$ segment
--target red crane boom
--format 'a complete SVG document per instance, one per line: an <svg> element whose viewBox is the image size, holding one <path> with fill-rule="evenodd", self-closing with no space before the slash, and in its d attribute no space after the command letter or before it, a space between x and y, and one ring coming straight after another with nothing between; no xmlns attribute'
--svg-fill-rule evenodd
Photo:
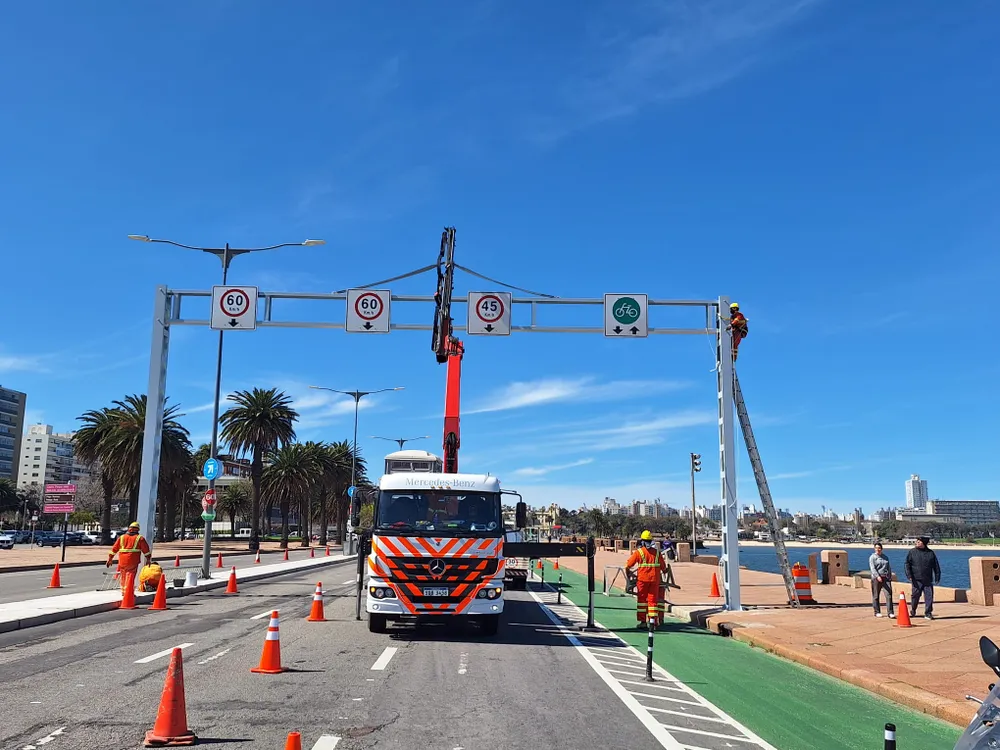
<svg viewBox="0 0 1000 750"><path fill-rule="evenodd" d="M464 347L461 341L451 336L448 345L448 349L444 420L443 453L443 467L444 473L458 473L458 456L460 445L460 415L461 371Z"/></svg>

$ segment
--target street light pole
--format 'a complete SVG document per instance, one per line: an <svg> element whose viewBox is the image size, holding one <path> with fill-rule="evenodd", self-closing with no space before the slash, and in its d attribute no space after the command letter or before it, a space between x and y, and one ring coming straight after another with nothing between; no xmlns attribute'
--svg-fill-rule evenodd
<svg viewBox="0 0 1000 750"><path fill-rule="evenodd" d="M146 242L172 245L177 247L204 252L218 257L222 265L222 286L226 285L231 261L235 256L285 247L300 246L316 246L325 244L325 240L310 239L297 243L283 243L257 248L232 248L228 242L221 248L198 247L163 239L153 239L146 235L128 235L129 239ZM223 355L224 332L220 329L218 338L210 454L210 458L217 459L218 453L219 417L221 394L221 382ZM203 546L201 578L210 579L212 529L210 524L214 517L214 507L210 518L203 517L205 522ZM209 480L209 493L214 495L216 479L213 475ZM260 519L254 519L255 529ZM153 408L151 404L146 408Z"/></svg>
<svg viewBox="0 0 1000 750"><path fill-rule="evenodd" d="M691 552L691 558L697 557L697 550L696 523L697 518L696 511L695 486L695 473L701 471L701 454L691 453L691 488L692 516L691 521L692 525L691 542L692 547Z"/></svg>
<svg viewBox="0 0 1000 750"><path fill-rule="evenodd" d="M321 386L311 385L309 387L313 389L324 390L352 397L355 401L354 420L354 430L352 448L351 490L352 494L356 485L357 434L358 430L359 406L362 398L369 395L392 391L401 391L405 387L386 388L368 392L358 390L352 391L345 391ZM345 539L340 539L342 545Z"/></svg>
<svg viewBox="0 0 1000 750"><path fill-rule="evenodd" d="M392 438L377 436L371 436L372 439L380 439L398 443L400 450L403 450L405 442L423 439L429 439L431 436L424 436L408 438Z"/></svg>

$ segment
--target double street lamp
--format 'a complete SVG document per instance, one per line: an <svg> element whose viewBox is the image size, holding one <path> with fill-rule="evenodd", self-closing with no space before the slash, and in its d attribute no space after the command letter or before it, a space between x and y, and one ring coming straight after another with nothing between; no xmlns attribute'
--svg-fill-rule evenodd
<svg viewBox="0 0 1000 750"><path fill-rule="evenodd" d="M354 434L352 448L351 491L353 493L356 487L356 469L357 447L358 419L359 406L360 402L363 397L380 393L392 391L400 391L405 389L402 387L386 388L368 392L359 390L351 391L340 390L322 386L310 385L309 388L328 391L351 397L355 400L354 421ZM344 544L344 539L340 541Z"/></svg>
<svg viewBox="0 0 1000 750"><path fill-rule="evenodd" d="M400 450L403 450L405 442L423 439L429 439L431 436L423 436L407 438L392 438L377 436L371 436L372 439L380 439L398 443Z"/></svg>
<svg viewBox="0 0 1000 750"><path fill-rule="evenodd" d="M129 234L129 239L138 241L170 245L186 249L204 252L216 256L222 264L222 285L227 283L229 266L233 258L241 255L287 247L302 246L311 247L325 244L325 240L311 239L294 243L281 243L269 246L254 248L233 248L227 243L221 248L193 246L165 239L157 239L144 235ZM221 388L221 375L223 351L223 331L219 331L214 394L211 445L211 458L216 459L218 451L218 430ZM206 579L210 578L211 536L212 532L210 520L206 518L203 548L202 569L202 578ZM209 490L214 496L215 484L215 476L209 479ZM255 529L259 519L254 519Z"/></svg>

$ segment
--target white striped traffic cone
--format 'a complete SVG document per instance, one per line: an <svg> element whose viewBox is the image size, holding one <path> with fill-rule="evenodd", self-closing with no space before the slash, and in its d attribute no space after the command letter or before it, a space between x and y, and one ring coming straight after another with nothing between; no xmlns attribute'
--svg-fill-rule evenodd
<svg viewBox="0 0 1000 750"><path fill-rule="evenodd" d="M279 611L273 610L270 619L259 666L251 669L253 673L276 674L288 670L281 665L279 622Z"/></svg>

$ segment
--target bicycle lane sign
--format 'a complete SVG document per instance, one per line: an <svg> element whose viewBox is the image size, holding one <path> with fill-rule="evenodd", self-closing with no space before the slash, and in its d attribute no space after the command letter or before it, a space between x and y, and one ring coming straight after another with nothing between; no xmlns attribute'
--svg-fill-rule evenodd
<svg viewBox="0 0 1000 750"><path fill-rule="evenodd" d="M615 337L642 338L648 336L648 294L622 294L604 294L604 309L605 337Z"/></svg>

